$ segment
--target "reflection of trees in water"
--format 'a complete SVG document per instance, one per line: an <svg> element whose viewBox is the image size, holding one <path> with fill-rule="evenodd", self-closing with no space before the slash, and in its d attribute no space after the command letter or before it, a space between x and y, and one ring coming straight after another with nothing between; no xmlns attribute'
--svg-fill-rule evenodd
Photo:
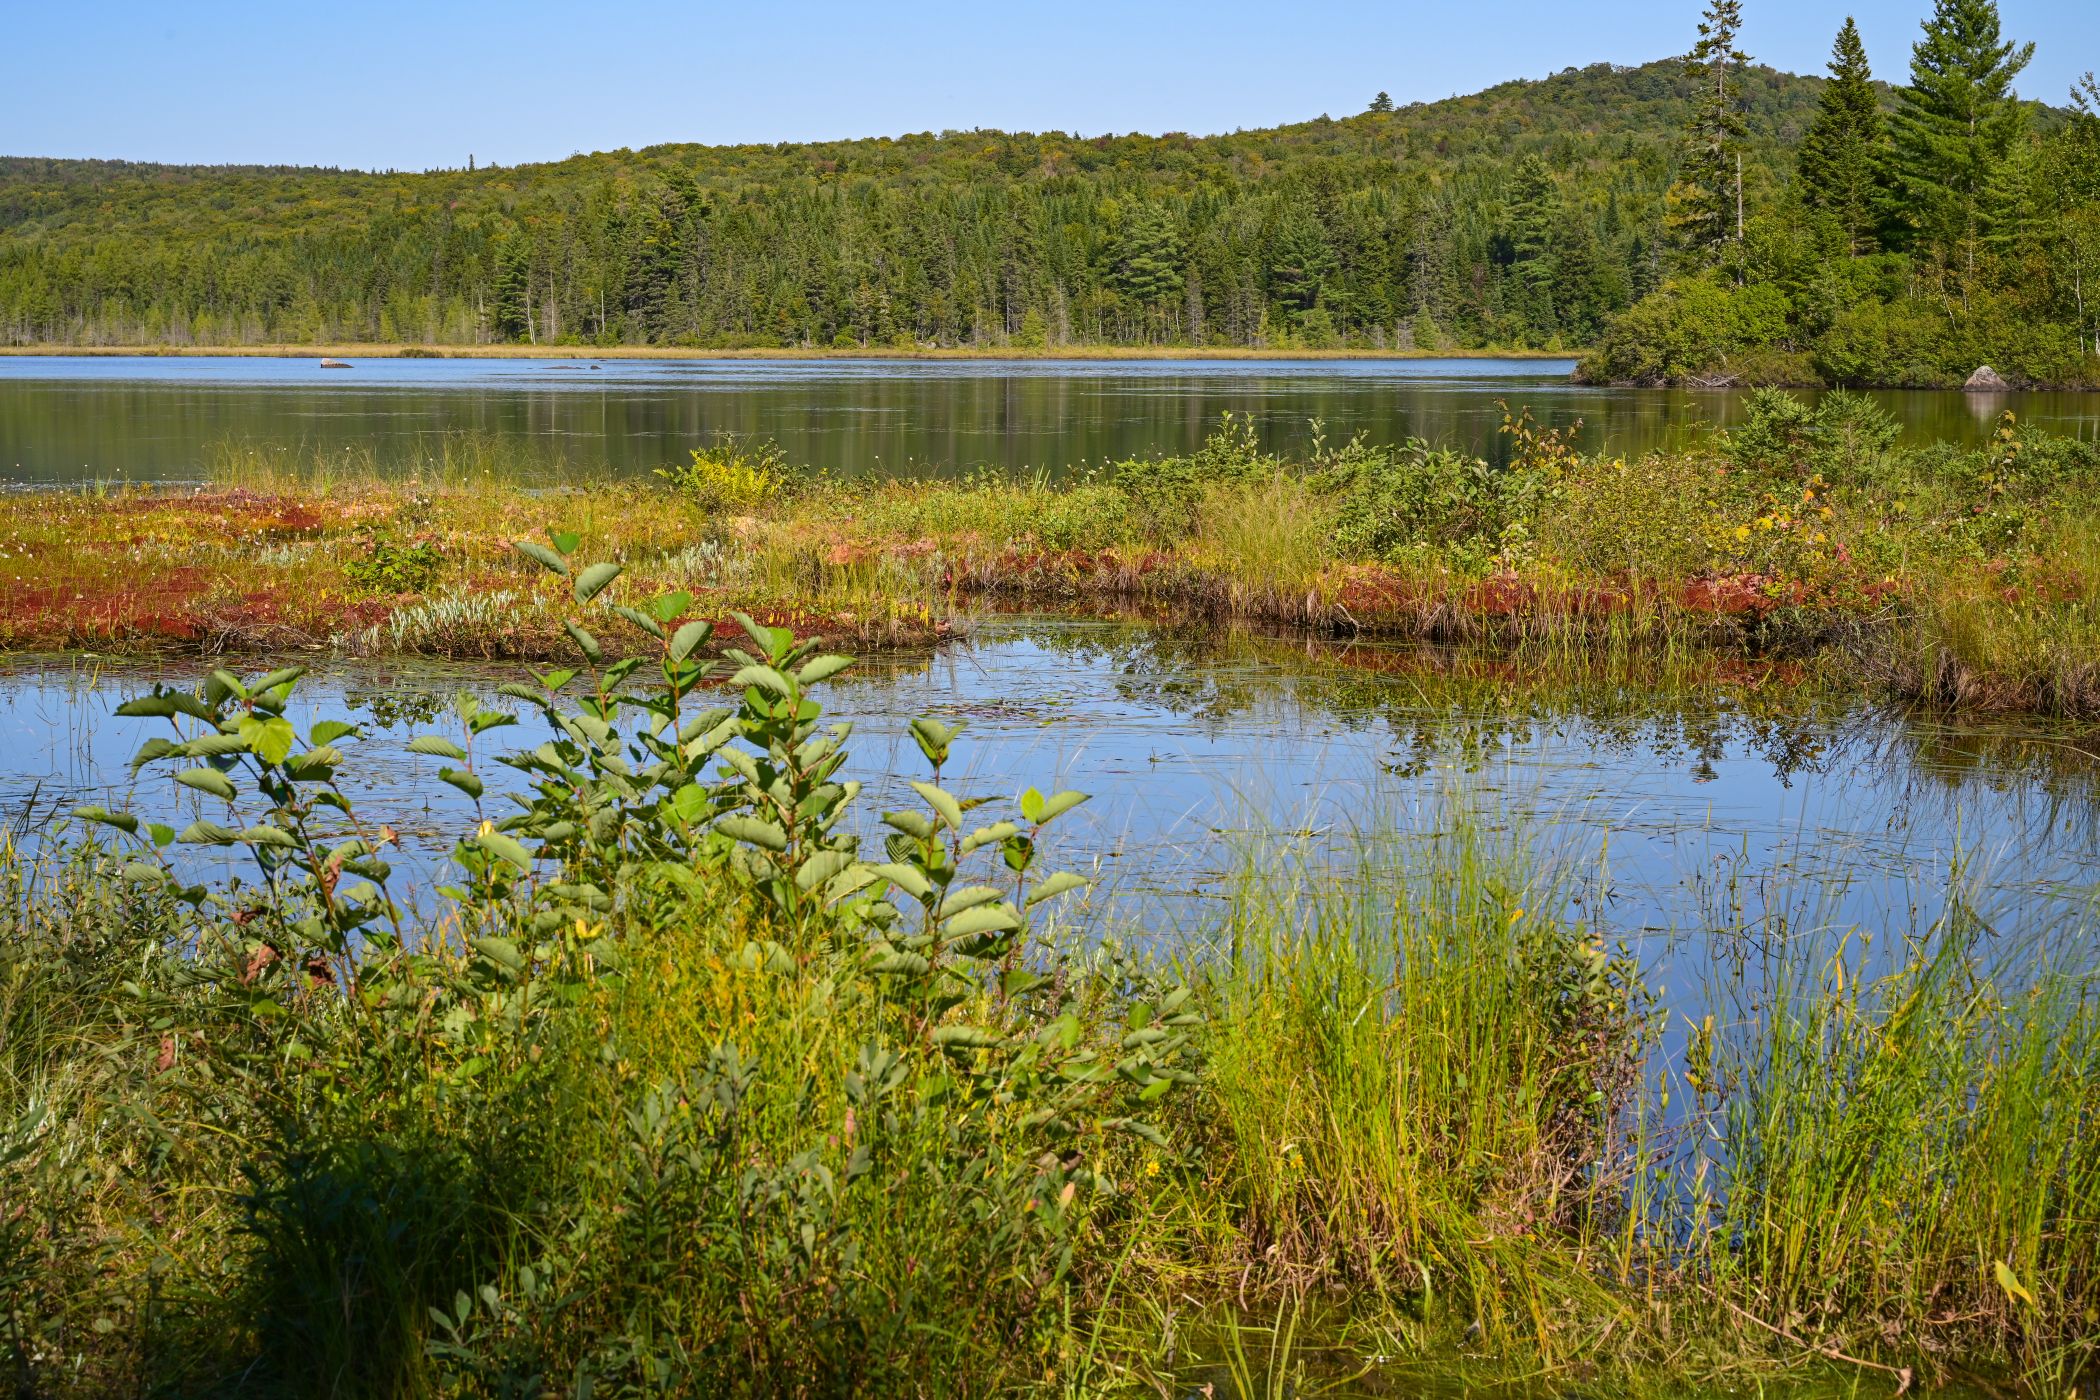
<svg viewBox="0 0 2100 1400"><path fill-rule="evenodd" d="M1990 796L2042 803L2033 820L2100 828L2100 739L2041 720L1958 721L1871 703L1844 679L1797 663L1748 661L1732 656L1663 657L1635 652L1599 660L1424 647L1389 647L1275 636L1238 628L1163 628L1145 622L1023 625L1030 644L1110 672L1115 695L1128 704L1161 707L1212 733L1245 726L1249 717L1311 713L1349 730L1386 726L1393 738L1388 771L1408 778L1449 763L1471 771L1513 751L1555 742L1582 746L1600 757L1685 765L1697 781L1718 778L1717 765L1732 757L1756 758L1785 786L1804 775L1855 775L1901 781L1901 795L1915 802L1933 794L1955 802Z"/></svg>

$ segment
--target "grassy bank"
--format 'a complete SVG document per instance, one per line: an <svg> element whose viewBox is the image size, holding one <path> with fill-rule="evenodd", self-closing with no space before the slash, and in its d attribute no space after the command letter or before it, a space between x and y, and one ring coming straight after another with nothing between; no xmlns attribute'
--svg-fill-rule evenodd
<svg viewBox="0 0 2100 1400"><path fill-rule="evenodd" d="M1632 460L1581 454L1519 413L1505 424L1504 462L1424 445L1320 444L1302 461L1263 454L1246 424L1228 421L1199 452L1071 477L840 480L796 468L760 444L719 442L648 482L594 481L560 463L506 463L485 440L446 439L412 462L286 460L230 448L200 492L25 493L0 500L0 575L10 586L0 647L327 648L350 653L558 655L558 597L509 544L563 530L659 587L685 589L715 619L738 607L864 645L937 640L971 598L1044 609L1136 607L1179 618L1238 618L1345 635L1481 644L1533 657L1661 648L1832 660L1893 695L1972 707L2100 714L2100 633L2092 593L2100 576L2100 456L2090 444L2023 433L2010 417L1982 448L1897 448L1895 425L1866 400L1835 394L1816 408L1767 392L1740 428L1683 451Z"/></svg>
<svg viewBox="0 0 2100 1400"><path fill-rule="evenodd" d="M1369 828L1340 860L1259 847L1215 920L1136 929L1051 866L1057 820L1083 797L948 792L956 732L919 720L920 802L861 839L849 754L821 728L822 681L841 665L763 626L735 637L733 709L712 708L700 628L670 630L645 587L554 555L573 622L634 633L648 667L604 662L514 687L516 717L468 705L420 742L470 795L494 761L530 774L529 807L460 832L450 889L410 897L390 883L387 833L358 820L354 728L280 719L296 675L230 676L130 703L170 728L138 756L150 778L138 811L82 810L90 839L0 861L0 1350L22 1395L1064 1394L1309 1394L1321 1385L1486 1384L1523 1395L1848 1381L1865 1393L1969 1381L2059 1395L2085 1375L2094 1339L2099 1039L2080 931L1983 929L1954 874L1934 911L1870 929L1791 929L1744 906L1686 933L1708 957L1710 986L1666 1003L1611 929L1584 922L1550 859L1523 838L1490 837L1457 804L1433 835ZM180 832L154 825L180 792L210 813Z"/></svg>

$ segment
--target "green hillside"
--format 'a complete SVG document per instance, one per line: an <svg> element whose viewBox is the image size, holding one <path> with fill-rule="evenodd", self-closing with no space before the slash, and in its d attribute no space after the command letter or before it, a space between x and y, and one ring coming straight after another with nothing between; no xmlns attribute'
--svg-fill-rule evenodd
<svg viewBox="0 0 2100 1400"><path fill-rule="evenodd" d="M0 343L559 342L727 346L1156 344L1397 348L1581 345L1664 278L1664 209L1692 107L1681 60L1627 69L1601 64L1437 102L1216 137L963 132L772 146L667 145L525 166L411 174L0 158ZM1823 82L1753 67L1741 73L1748 180L1756 198L1780 185Z"/></svg>

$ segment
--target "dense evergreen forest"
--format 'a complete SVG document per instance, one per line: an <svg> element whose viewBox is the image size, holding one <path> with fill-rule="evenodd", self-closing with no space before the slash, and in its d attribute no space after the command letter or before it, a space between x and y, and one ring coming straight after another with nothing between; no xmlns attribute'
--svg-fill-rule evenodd
<svg viewBox="0 0 2100 1400"><path fill-rule="evenodd" d="M1609 325L1580 372L1590 379L1641 383L1898 385L2009 384L2100 385L2100 85L2090 72L2071 90L2068 110L2021 101L2013 87L2035 48L2005 35L1994 0L1937 0L1913 46L1906 83L1892 90L1873 81L1860 32L1849 17L1838 32L1814 116L1788 156L1792 169L1769 190L1740 184L1736 171L1771 154L1756 132L1762 85L1738 44L1741 0L1712 0L1684 70L1699 86L1662 227L1670 274L1659 287Z"/></svg>
<svg viewBox="0 0 2100 1400"><path fill-rule="evenodd" d="M1665 220L1696 92L1679 59L1630 69L1601 64L1433 103L1395 107L1381 97L1356 116L1215 137L964 132L781 146L660 146L527 166L402 174L278 168L202 168L16 158L0 160L0 342L92 344L351 342L668 344L706 347L1180 345L1400 348L1584 345L1670 272ZM1750 196L1764 203L1791 178L1791 150L1815 115L1822 82L1746 66L1731 77Z"/></svg>

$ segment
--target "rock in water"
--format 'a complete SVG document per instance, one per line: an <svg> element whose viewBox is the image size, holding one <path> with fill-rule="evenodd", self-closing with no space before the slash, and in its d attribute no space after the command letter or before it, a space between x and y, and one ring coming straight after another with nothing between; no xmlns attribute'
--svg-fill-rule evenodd
<svg viewBox="0 0 2100 1400"><path fill-rule="evenodd" d="M1992 366L1984 365L1974 371L1965 382L1964 389L1974 391L1998 391L2010 389L2011 385Z"/></svg>
<svg viewBox="0 0 2100 1400"><path fill-rule="evenodd" d="M346 361L325 358L320 361L320 367L334 369L347 369L353 367Z"/></svg>

